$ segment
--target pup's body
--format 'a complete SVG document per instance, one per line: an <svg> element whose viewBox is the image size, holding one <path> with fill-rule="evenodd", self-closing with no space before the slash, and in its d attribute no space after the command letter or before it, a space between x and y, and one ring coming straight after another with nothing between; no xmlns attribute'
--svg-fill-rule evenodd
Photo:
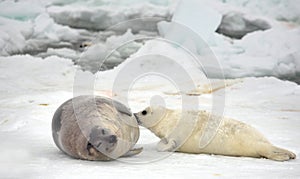
<svg viewBox="0 0 300 179"><path fill-rule="evenodd" d="M214 154L233 156L241 156L254 157L258 158L263 157L273 160L282 161L293 159L297 156L290 151L273 146L261 133L249 125L232 119L225 118L217 121L221 121L220 125L215 134L205 147L200 147L200 143L208 120L215 120L219 117L215 116L210 118L210 114L204 111L183 111L166 109L162 107L149 107L144 110L135 114L138 119L139 124L147 128L162 140L159 143L157 147L159 151L174 151L199 154L199 153Z"/></svg>

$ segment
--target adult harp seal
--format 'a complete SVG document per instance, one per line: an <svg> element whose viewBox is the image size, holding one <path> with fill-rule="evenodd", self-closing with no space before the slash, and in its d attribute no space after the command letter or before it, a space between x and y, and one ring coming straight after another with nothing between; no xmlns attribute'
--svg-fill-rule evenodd
<svg viewBox="0 0 300 179"><path fill-rule="evenodd" d="M54 141L57 147L66 154L74 158L90 160L112 160L124 156L128 156L135 155L141 152L142 148L133 149L139 137L139 128L136 119L128 107L119 102L106 97L94 96L78 96L67 101L60 106L55 113L52 122L52 133Z"/></svg>

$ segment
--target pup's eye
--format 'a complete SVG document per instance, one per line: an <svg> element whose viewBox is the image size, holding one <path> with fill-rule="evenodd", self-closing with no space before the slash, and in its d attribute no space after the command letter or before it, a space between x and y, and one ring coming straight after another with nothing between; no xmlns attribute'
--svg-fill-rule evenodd
<svg viewBox="0 0 300 179"><path fill-rule="evenodd" d="M146 115L147 113L147 111L145 109L143 112L142 110L142 115Z"/></svg>

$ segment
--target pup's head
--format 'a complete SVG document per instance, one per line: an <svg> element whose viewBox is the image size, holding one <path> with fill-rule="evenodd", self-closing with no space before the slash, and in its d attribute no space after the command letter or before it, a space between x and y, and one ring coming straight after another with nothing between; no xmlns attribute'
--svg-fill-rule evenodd
<svg viewBox="0 0 300 179"><path fill-rule="evenodd" d="M137 120L139 125L144 126L142 127L150 128L154 126L160 122L163 118L165 115L167 111L167 109L161 106L150 106L152 107L147 107L147 108L137 113L134 113L134 117L135 116Z"/></svg>

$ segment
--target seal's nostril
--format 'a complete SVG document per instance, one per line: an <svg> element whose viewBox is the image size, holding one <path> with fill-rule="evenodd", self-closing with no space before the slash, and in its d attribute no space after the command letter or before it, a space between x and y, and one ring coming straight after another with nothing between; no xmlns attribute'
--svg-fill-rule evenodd
<svg viewBox="0 0 300 179"><path fill-rule="evenodd" d="M115 143L117 141L117 137L115 135L111 135L110 137L109 135L109 143Z"/></svg>

